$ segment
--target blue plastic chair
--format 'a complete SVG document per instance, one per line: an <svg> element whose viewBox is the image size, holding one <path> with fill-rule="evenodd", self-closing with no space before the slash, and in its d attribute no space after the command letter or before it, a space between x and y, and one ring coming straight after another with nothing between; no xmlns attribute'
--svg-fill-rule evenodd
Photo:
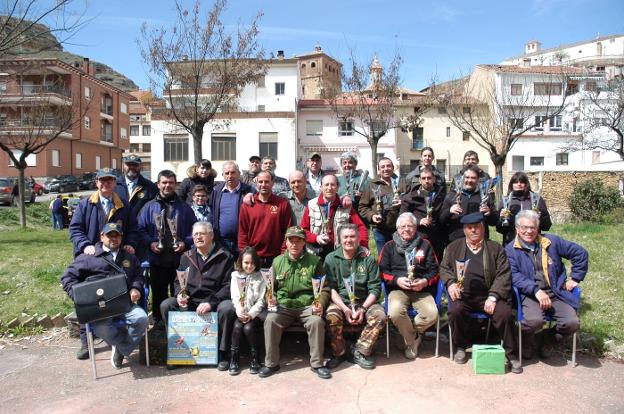
<svg viewBox="0 0 624 414"><path fill-rule="evenodd" d="M488 323L486 333L486 344L489 340L489 335L491 327L491 320L490 315L484 312L474 312L469 314L469 318L474 319L481 319L479 320L487 319ZM448 325L449 331L449 357L452 362L453 360L453 341L452 330L450 321ZM452 301L445 286L444 291L447 297L447 315L449 315L452 307Z"/></svg>
<svg viewBox="0 0 624 414"><path fill-rule="evenodd" d="M90 323L86 323L85 326L89 356L91 361L93 379L97 379L97 370L95 356L93 330ZM146 280L146 282L143 293L139 304L147 313L149 293L149 262L146 261L141 263L141 267ZM146 366L150 367L148 331L148 327L147 327L144 335L145 341L145 350ZM115 326L120 329L125 327L125 320L122 318L112 320Z"/></svg>
<svg viewBox="0 0 624 414"><path fill-rule="evenodd" d="M438 278L437 288L435 298L435 302L438 309L438 317L436 327L436 342L435 357L439 357L439 341L440 325L441 305L441 301L443 289L442 281ZM385 281L381 280L381 286L384 297L384 309L387 316L388 316L388 311L389 301ZM386 355L388 359L390 352L389 336L389 317L387 317L386 322ZM417 311L410 306L407 311L409 318L413 320L413 318L417 315Z"/></svg>
<svg viewBox="0 0 624 414"><path fill-rule="evenodd" d="M524 318L522 307L521 295L518 289L514 285L513 290L515 295L517 316L516 318L518 327L519 347L519 360L522 365L522 322ZM574 331L573 336L572 363L572 367L576 366L577 333ZM551 312L546 312L544 316L544 321L550 325L557 319ZM578 286L572 290L572 294L578 299L580 304L581 291L580 287Z"/></svg>

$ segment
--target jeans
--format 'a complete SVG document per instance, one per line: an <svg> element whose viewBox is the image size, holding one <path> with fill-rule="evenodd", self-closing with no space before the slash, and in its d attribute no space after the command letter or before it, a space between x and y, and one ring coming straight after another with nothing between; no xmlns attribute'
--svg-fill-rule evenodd
<svg viewBox="0 0 624 414"><path fill-rule="evenodd" d="M62 213L52 213L53 229L63 230L63 217Z"/></svg>
<svg viewBox="0 0 624 414"><path fill-rule="evenodd" d="M132 309L120 320L114 320L110 318L102 321L94 322L91 325L94 334L110 345L115 346L120 353L125 356L129 356L138 345L144 335L148 322L146 313L141 307L134 305ZM119 327L120 323L124 325Z"/></svg>
<svg viewBox="0 0 624 414"><path fill-rule="evenodd" d="M373 234L377 249L377 251L378 257L381 253L381 251L385 243L391 240L392 240L392 235L393 234L387 235L374 228L373 230Z"/></svg>

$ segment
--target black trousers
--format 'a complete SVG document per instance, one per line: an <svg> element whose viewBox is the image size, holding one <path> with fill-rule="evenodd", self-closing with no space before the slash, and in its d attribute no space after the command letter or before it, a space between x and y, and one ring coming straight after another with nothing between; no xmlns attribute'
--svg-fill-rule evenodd
<svg viewBox="0 0 624 414"><path fill-rule="evenodd" d="M449 313L449 323L453 332L453 342L457 347L464 348L468 348L471 343L469 336L470 313L477 312L483 312L485 302L487 297L482 296L478 297L464 297L456 301L452 301ZM514 318L511 307L505 301L499 300L496 305L494 312L490 317L493 325L502 339L503 343L503 347L507 356L517 358L518 353L517 342L517 335L514 326Z"/></svg>
<svg viewBox="0 0 624 414"><path fill-rule="evenodd" d="M161 320L160 304L166 299L174 295L174 282L176 275L176 266L166 266L150 265L150 283L152 294L152 315L156 323Z"/></svg>
<svg viewBox="0 0 624 414"><path fill-rule="evenodd" d="M231 300L225 300L220 302L216 310L212 308L212 312L216 311L218 320L219 330L219 351L229 351L234 323L237 318L234 306ZM160 311L166 325L168 312L172 310L178 312L179 308L176 297L170 297L162 302L160 306ZM189 311L196 311L198 304L192 301L189 301L188 308Z"/></svg>
<svg viewBox="0 0 624 414"><path fill-rule="evenodd" d="M240 344L240 340L241 334L245 334L244 335L250 347L253 348L258 349L259 336L258 333L263 324L258 317L257 317L246 323L242 323L237 317L234 323L233 328L231 342L231 348L238 348Z"/></svg>

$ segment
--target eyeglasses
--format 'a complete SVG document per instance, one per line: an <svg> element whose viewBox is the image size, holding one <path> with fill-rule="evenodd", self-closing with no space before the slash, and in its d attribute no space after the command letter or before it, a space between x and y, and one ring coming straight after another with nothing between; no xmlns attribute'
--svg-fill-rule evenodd
<svg viewBox="0 0 624 414"><path fill-rule="evenodd" d="M192 197L196 198L207 198L207 195L199 194L197 194Z"/></svg>
<svg viewBox="0 0 624 414"><path fill-rule="evenodd" d="M538 229L537 228L536 226L531 226L521 225L517 227L524 232L530 231L534 231Z"/></svg>
<svg viewBox="0 0 624 414"><path fill-rule="evenodd" d="M412 228L416 228L418 226L411 224L406 224L402 225L398 225L397 227L400 229Z"/></svg>

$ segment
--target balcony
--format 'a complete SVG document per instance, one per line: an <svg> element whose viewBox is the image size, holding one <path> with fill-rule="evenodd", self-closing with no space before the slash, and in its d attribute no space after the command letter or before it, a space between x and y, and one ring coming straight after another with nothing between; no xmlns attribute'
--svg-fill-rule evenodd
<svg viewBox="0 0 624 414"><path fill-rule="evenodd" d="M12 90L0 92L0 105L6 105L29 106L35 103L45 103L51 105L72 105L71 93L66 89L57 85L51 85L18 85Z"/></svg>

